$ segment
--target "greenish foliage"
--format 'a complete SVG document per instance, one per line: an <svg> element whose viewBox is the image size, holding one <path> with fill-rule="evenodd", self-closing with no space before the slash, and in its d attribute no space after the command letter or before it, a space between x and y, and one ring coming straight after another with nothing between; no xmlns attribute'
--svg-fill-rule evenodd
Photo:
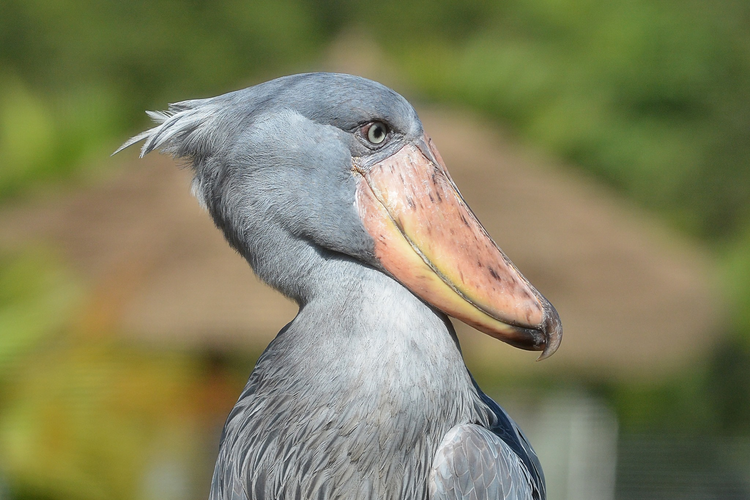
<svg viewBox="0 0 750 500"><path fill-rule="evenodd" d="M79 301L81 290L76 281L58 259L43 249L29 249L22 255L0 255L0 383L6 378L10 370L42 341L48 341L68 326L73 310Z"/></svg>
<svg viewBox="0 0 750 500"><path fill-rule="evenodd" d="M400 62L403 70L426 96L469 106L513 125L520 137L599 176L692 236L710 244L723 264L725 292L731 303L726 337L732 342L750 345L750 136L750 4L742 1L676 0L627 0L613 3L600 0L525 0L449 2L385 2L360 4L366 24ZM713 366L698 369L704 375L660 383L658 387L625 387L615 396L626 422L657 426L668 416L677 427L699 429L709 420L722 422L715 427L726 431L741 428L730 421L750 419L750 410L732 402L746 397L739 366L750 366L750 352L740 345L726 365L720 356L713 357ZM731 390L714 391L720 369L729 367L727 387L740 387L733 399ZM715 405L705 409L706 400Z"/></svg>
<svg viewBox="0 0 750 500"><path fill-rule="evenodd" d="M10 476L12 490L21 496L36 496L87 500L121 498L144 498L142 477L165 458L179 467L189 468L200 442L189 438L200 430L193 407L196 390L200 384L195 360L183 355L132 348L100 338L77 339L66 336L62 341L27 358L14 374L12 388L7 391L0 420L0 458L5 473Z"/></svg>
<svg viewBox="0 0 750 500"><path fill-rule="evenodd" d="M540 0L536 1L477 2L429 4L422 3L381 2L367 14L380 18L378 35L398 56L404 69L424 92L439 99L465 103L513 124L521 136L603 177L646 205L661 211L691 233L706 237L727 236L750 216L750 105L750 39L742 22L750 12L746 3L630 0L614 3L595 0ZM424 25L413 20L429 16Z"/></svg>
<svg viewBox="0 0 750 500"><path fill-rule="evenodd" d="M200 462L208 454L200 437L211 433L224 419L240 391L253 360L244 360L242 371L221 356L162 350L112 340L112 333L82 328L86 293L79 280L55 254L44 248L26 248L23 252L0 254L0 479L8 481L6 494L19 499L40 499L185 498L163 490L170 474L181 474L180 484L192 484L199 488L209 483L210 464Z"/></svg>
<svg viewBox="0 0 750 500"><path fill-rule="evenodd" d="M0 0L0 199L34 185L75 175L103 158L132 131L144 127L143 109L163 109L167 102L193 96L211 95L309 65L341 30L361 32L375 39L390 53L422 96L468 105L513 125L521 137L594 173L696 237L733 244L737 232L750 223L750 111L750 4L740 0L624 0L618 3L601 0L466 0L350 2L339 0L225 0L220 2L163 0L106 1ZM733 266L750 259L746 244L734 253ZM736 300L750 311L750 291Z"/></svg>
<svg viewBox="0 0 750 500"><path fill-rule="evenodd" d="M631 435L649 434L696 436L705 439L711 436L750 436L750 351L750 343L740 341L735 333L727 333L718 344L707 351L705 359L694 362L689 368L666 377L635 381L589 381L587 386L613 404L618 416L622 432Z"/></svg>
<svg viewBox="0 0 750 500"><path fill-rule="evenodd" d="M158 1L137 0L130 2L82 0L70 2L47 0L0 0L0 177L0 199L20 192L35 184L63 179L106 157L134 126L143 126L143 109L161 109L169 100L229 90L262 73L280 72L313 56L327 38L320 12L311 3L294 0L226 1L218 2L162 0Z"/></svg>
<svg viewBox="0 0 750 500"><path fill-rule="evenodd" d="M521 136L601 176L698 237L727 237L750 218L750 112L750 37L746 29L750 6L743 1L677 0L626 0L614 3L601 0L468 0L348 2L337 0L225 0L221 2L163 0L126 2L82 0L61 3L48 0L1 0L0 9L0 89L5 97L0 104L0 149L6 168L0 178L0 194L17 191L23 185L79 168L91 154L120 141L129 128L143 126L142 109L162 108L170 100L218 93L308 64L341 29L365 31L389 51L424 96L466 104L513 124Z"/></svg>
<svg viewBox="0 0 750 500"><path fill-rule="evenodd" d="M720 431L731 434L743 433L746 435L750 434L750 342L738 342L733 336L727 336L724 342L720 344L712 354L705 390L705 403L711 405L716 417L716 424Z"/></svg>
<svg viewBox="0 0 750 500"><path fill-rule="evenodd" d="M733 316L734 322L733 326L737 331L748 332L746 342L750 346L750 223L735 238L732 242L727 245L727 250L722 254L723 270L722 282L725 286L725 294L736 312Z"/></svg>
<svg viewBox="0 0 750 500"><path fill-rule="evenodd" d="M614 403L625 431L680 430L696 432L750 432L750 181L750 3L740 0L503 0L383 0L371 3L336 0L148 0L114 1L0 0L0 201L39 185L81 175L102 161L127 135L144 127L143 109L163 109L166 102L228 91L267 78L306 68L342 30L363 32L380 43L423 97L466 105L512 125L519 136L599 176L692 235L713 244L723 264L725 289L734 307L727 340L704 365L673 379L644 383L600 383L574 374L536 383L537 394L564 386L594 388ZM78 341L71 322L81 290L77 282L49 252L34 250L22 255L0 255L0 463L14 480L14 495L32 498L137 498L134 487L150 457L149 439L170 428L175 432L163 448L176 455L190 455L187 443L196 423L183 418L196 412L183 405L205 377L191 354L151 353L93 339Z"/></svg>
<svg viewBox="0 0 750 500"><path fill-rule="evenodd" d="M601 393L613 402L622 430L627 433L660 432L664 434L696 432L717 432L716 417L710 401L705 396L705 372L701 368L687 373L683 373L666 380L652 380L637 382L608 384L600 388Z"/></svg>

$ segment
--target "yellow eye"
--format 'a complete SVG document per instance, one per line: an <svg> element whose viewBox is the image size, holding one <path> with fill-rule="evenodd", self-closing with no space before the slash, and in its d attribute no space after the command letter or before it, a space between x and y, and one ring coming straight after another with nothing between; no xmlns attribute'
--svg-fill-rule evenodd
<svg viewBox="0 0 750 500"><path fill-rule="evenodd" d="M366 135L368 141L374 145L378 145L382 143L387 138L388 130L385 124L381 122L373 122L368 126Z"/></svg>

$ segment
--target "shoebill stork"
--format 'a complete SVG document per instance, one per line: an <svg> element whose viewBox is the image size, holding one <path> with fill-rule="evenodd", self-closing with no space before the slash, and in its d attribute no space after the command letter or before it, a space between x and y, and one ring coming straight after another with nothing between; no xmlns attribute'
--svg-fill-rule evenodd
<svg viewBox="0 0 750 500"><path fill-rule="evenodd" d="M545 499L545 486L541 466L527 439L510 417L478 387L466 367L448 314L512 346L542 352L540 359L552 355L561 343L562 327L555 309L523 276L497 246L464 201L411 104L391 89L366 79L343 74L315 73L289 76L213 98L184 101L170 106L168 111L148 113L157 125L126 142L121 149L145 139L141 156L156 149L187 160L194 170L193 192L230 243L250 264L258 277L300 305L298 315L282 329L260 357L238 401L226 421L210 493L211 500L308 499Z"/></svg>

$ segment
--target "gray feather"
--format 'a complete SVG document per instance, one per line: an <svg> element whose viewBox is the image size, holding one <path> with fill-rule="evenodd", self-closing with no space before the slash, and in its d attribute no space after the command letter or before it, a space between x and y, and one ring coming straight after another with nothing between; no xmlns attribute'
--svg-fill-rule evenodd
<svg viewBox="0 0 750 500"><path fill-rule="evenodd" d="M503 440L486 428L475 424L466 424L457 426L450 430L441 443L435 456L429 482L430 500L526 500L539 497L538 491L534 497L535 486L531 474L521 459Z"/></svg>
<svg viewBox="0 0 750 500"><path fill-rule="evenodd" d="M494 491L516 500L543 490L541 471L535 471L535 456L511 420L477 388L464 364L453 328L446 316L430 307L385 273L374 256L374 242L365 230L356 207L352 160L370 155L386 155L423 136L422 126L412 107L399 95L380 84L348 75L310 74L286 77L218 97L175 103L165 112L148 112L156 126L128 140L118 151L143 140L142 156L156 149L188 160L194 172L193 191L231 244L248 261L259 277L300 304L299 314L278 335L261 356L225 426L211 489L210 500L357 499L429 500L428 483L433 485L435 498L491 498ZM373 152L353 135L363 123L382 120L392 127L388 148Z"/></svg>
<svg viewBox="0 0 750 500"><path fill-rule="evenodd" d="M240 482L251 499L294 498L327 498L427 499L427 479L436 449L448 430L458 423L476 421L489 425L491 415L472 385L467 370L444 370L437 367L463 366L451 325L394 281L377 271L346 261L332 261L324 264L316 278L327 281L332 274L336 279L336 289L330 289L341 306L333 306L333 298L307 303L297 317L272 343L260 359L238 403L228 420L215 475L212 499L223 500ZM383 318L379 305L400 311ZM429 342L433 347L418 353L412 346Z"/></svg>
<svg viewBox="0 0 750 500"><path fill-rule="evenodd" d="M113 153L113 155L136 143L145 140L140 153L141 158L156 148L177 157L191 157L204 155L216 149L215 142L216 137L214 121L220 108L210 99L204 100L194 100L171 104L168 111L147 111L148 116L158 125L131 138Z"/></svg>

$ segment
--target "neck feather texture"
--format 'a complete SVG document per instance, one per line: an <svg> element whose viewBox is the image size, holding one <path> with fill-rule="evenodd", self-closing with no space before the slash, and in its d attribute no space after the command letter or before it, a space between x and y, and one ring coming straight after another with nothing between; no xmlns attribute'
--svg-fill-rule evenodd
<svg viewBox="0 0 750 500"><path fill-rule="evenodd" d="M473 422L488 424L489 410L479 397L463 362L451 323L388 276L347 258L326 258L308 270L307 296L296 318L285 327L260 358L236 407L227 421L210 497L215 500L233 497L230 491L245 492L249 498L348 498L423 499L433 456L442 438L455 424Z"/></svg>

